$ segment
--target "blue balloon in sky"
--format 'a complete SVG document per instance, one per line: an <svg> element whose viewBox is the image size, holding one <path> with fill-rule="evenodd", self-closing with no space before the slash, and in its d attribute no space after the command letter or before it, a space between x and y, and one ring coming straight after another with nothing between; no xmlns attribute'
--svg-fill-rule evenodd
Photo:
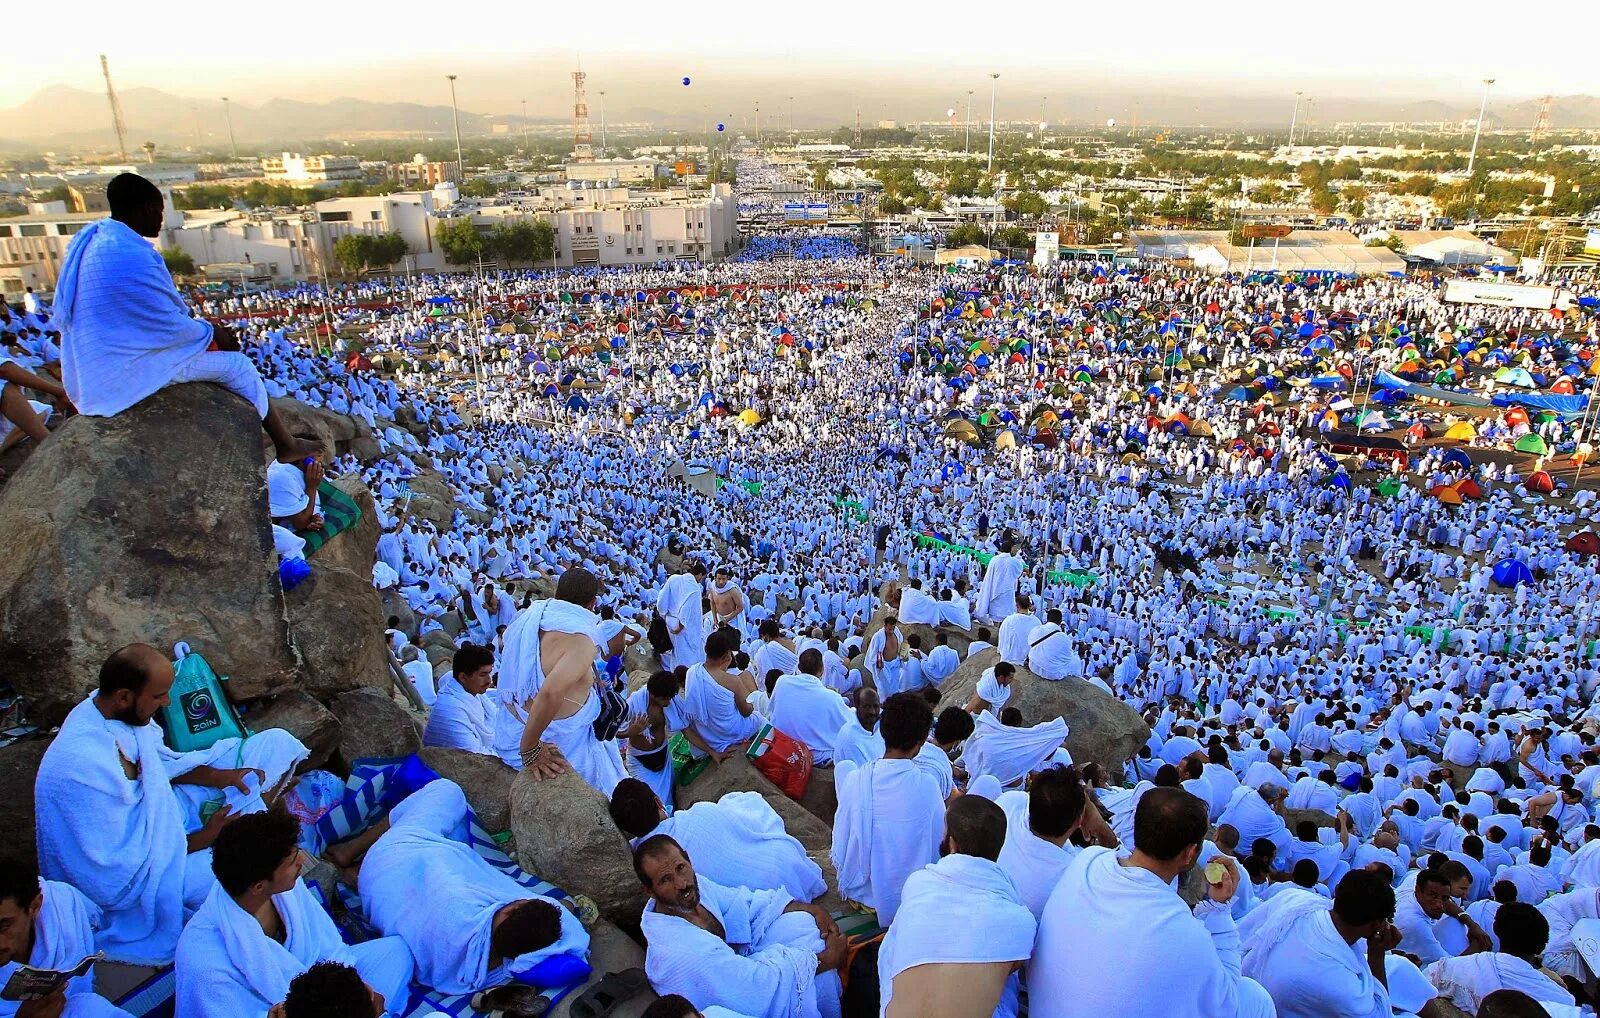
<svg viewBox="0 0 1600 1018"><path fill-rule="evenodd" d="M718 123L715 129L719 132L725 131L725 123Z"/></svg>
<svg viewBox="0 0 1600 1018"><path fill-rule="evenodd" d="M691 78L687 76L682 78L682 84L685 86L689 86L691 83Z"/></svg>

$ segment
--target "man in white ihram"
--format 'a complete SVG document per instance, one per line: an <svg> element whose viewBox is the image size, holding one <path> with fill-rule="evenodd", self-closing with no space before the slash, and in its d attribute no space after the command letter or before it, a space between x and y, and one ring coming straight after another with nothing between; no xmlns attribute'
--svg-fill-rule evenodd
<svg viewBox="0 0 1600 1018"><path fill-rule="evenodd" d="M974 613L975 618L991 621L1004 620L1015 612L1017 583L1025 569L1024 561L1012 552L1013 545L1009 539L1004 539L1000 546L1000 552L990 560L979 588Z"/></svg>
<svg viewBox="0 0 1600 1018"><path fill-rule="evenodd" d="M552 599L536 601L520 613L507 631L501 664L500 705L496 715L496 752L509 766L532 769L536 777L548 778L572 768L605 797L627 775L615 740L600 741L592 728L600 710L595 683L595 661L600 641L598 616L591 611L599 595L599 580L585 568L573 567L560 576Z"/></svg>
<svg viewBox="0 0 1600 1018"><path fill-rule="evenodd" d="M1207 886L1207 896L1191 911L1174 889L1173 881L1195 865L1208 830L1207 804L1183 789L1158 787L1145 792L1136 807L1133 854L1123 862L1111 848L1087 848L1069 865L1045 906L1027 979L1033 1018L1258 1018L1274 1015L1272 1000L1261 985L1240 975L1240 944L1229 906L1241 875L1232 860L1218 859L1220 880Z"/></svg>
<svg viewBox="0 0 1600 1018"><path fill-rule="evenodd" d="M670 577L658 595L656 607L665 623L672 642L671 662L663 662L667 667L690 666L702 663L705 659L704 646L707 635L702 601L707 571L702 563L692 560L684 562L684 571Z"/></svg>

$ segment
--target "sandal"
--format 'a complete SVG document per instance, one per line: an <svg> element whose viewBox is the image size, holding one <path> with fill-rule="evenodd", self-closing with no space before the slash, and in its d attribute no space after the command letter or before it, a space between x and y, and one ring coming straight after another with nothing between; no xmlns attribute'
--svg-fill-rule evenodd
<svg viewBox="0 0 1600 1018"><path fill-rule="evenodd" d="M551 1006L551 1000L534 988L520 983L513 982L475 993L470 1002L473 1010L502 1018L541 1018Z"/></svg>
<svg viewBox="0 0 1600 1018"><path fill-rule="evenodd" d="M635 968L607 975L571 1002L570 1011L572 1018L606 1018L618 1005L648 989L650 985L643 969Z"/></svg>

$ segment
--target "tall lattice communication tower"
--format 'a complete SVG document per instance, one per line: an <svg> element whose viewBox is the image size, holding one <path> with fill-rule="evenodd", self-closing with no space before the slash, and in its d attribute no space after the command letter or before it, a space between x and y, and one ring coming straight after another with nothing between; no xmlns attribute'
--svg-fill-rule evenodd
<svg viewBox="0 0 1600 1018"><path fill-rule="evenodd" d="M1530 141L1535 144L1541 141L1551 131L1551 126L1549 114L1553 99L1552 95L1545 95L1540 98L1536 120L1530 135Z"/></svg>
<svg viewBox="0 0 1600 1018"><path fill-rule="evenodd" d="M571 73L574 84L574 112L575 142L573 156L574 162L593 162L594 158L590 125L585 93L586 72L577 70Z"/></svg>
<svg viewBox="0 0 1600 1018"><path fill-rule="evenodd" d="M126 133L120 104L112 83L107 56L101 54L100 60L119 148L120 159L125 162L128 160L125 137Z"/></svg>

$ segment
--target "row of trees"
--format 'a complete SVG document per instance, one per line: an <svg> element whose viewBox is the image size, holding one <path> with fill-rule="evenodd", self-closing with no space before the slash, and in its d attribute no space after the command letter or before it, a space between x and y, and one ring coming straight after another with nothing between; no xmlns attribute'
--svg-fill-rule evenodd
<svg viewBox="0 0 1600 1018"><path fill-rule="evenodd" d="M436 238L447 261L453 264L475 264L480 260L516 264L532 264L552 258L555 250L555 232L547 221L519 221L501 224L486 232L480 231L470 218L463 217L446 221L436 232Z"/></svg>
<svg viewBox="0 0 1600 1018"><path fill-rule="evenodd" d="M249 208L278 207L298 207L331 197L360 197L391 194L397 186L389 182L346 181L334 188L316 188L270 183L263 181L252 181L243 185L208 184L198 183L173 191L173 205L180 210L231 208L237 203Z"/></svg>
<svg viewBox="0 0 1600 1018"><path fill-rule="evenodd" d="M340 268L349 273L357 273L374 268L393 266L410 252L403 237L398 233L380 234L351 233L339 238L334 245L334 257Z"/></svg>

